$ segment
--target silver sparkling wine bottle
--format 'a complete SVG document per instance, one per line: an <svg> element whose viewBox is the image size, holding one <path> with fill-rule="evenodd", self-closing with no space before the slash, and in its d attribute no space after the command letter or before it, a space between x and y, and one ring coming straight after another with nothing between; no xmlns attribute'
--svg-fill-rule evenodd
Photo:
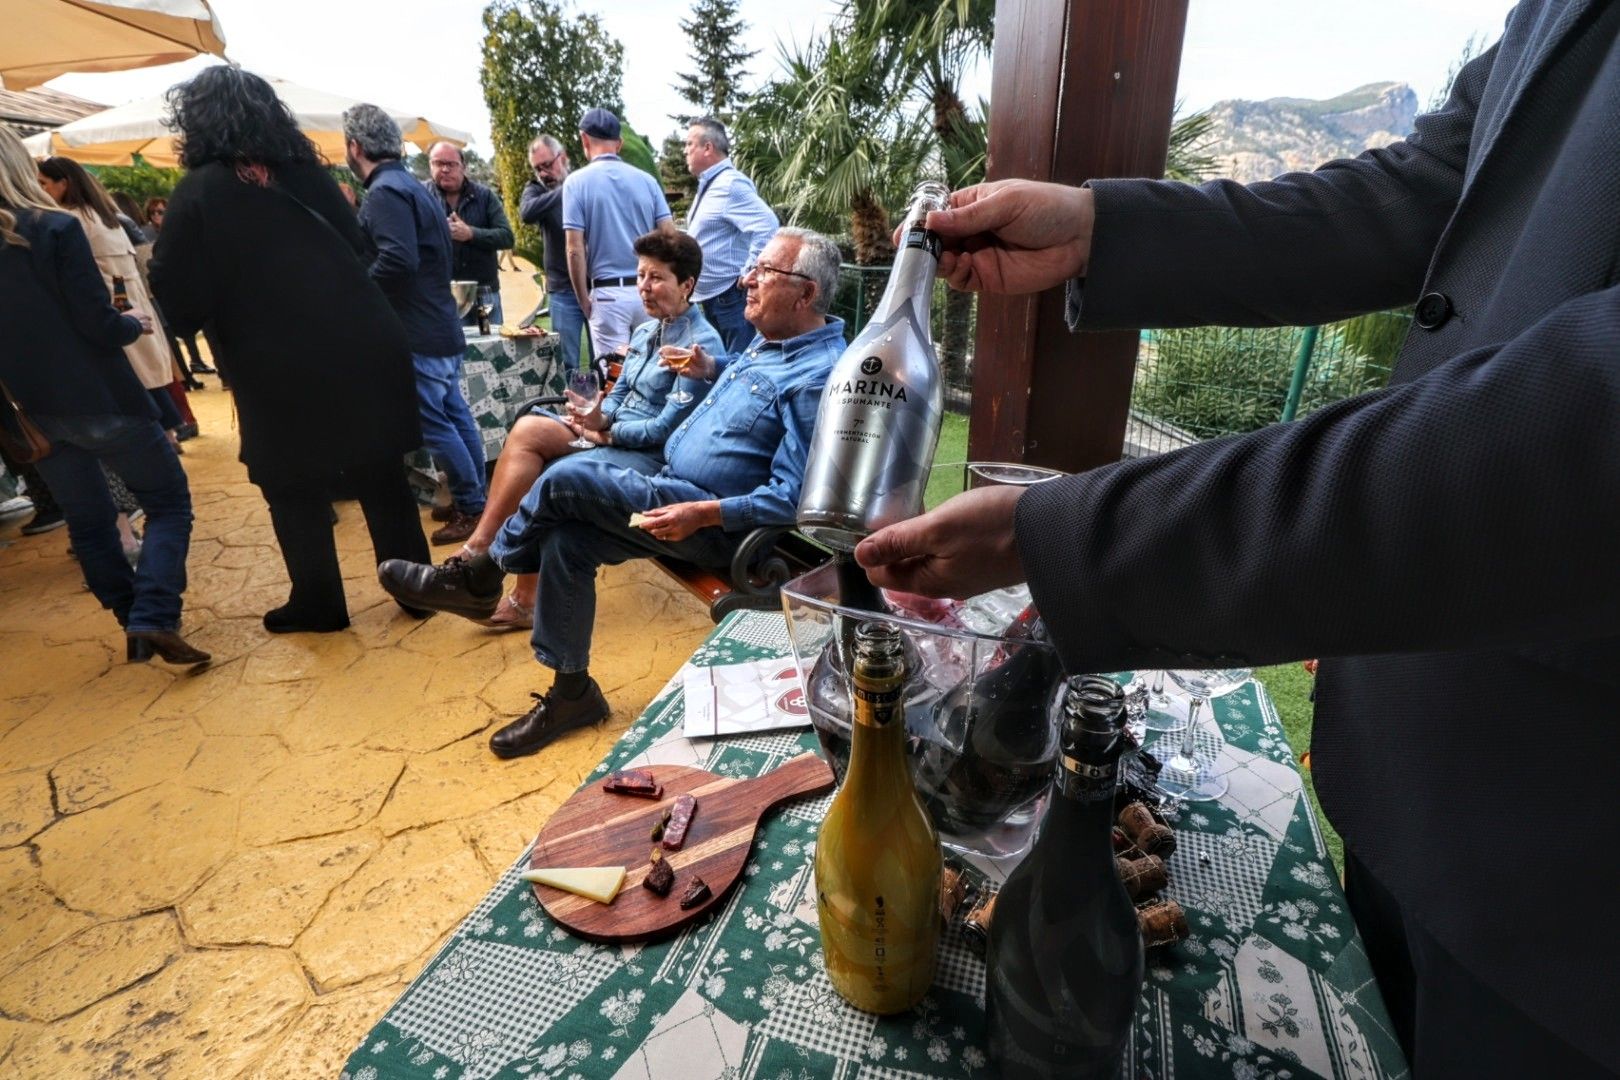
<svg viewBox="0 0 1620 1080"><path fill-rule="evenodd" d="M872 531L919 514L939 435L943 409L943 382L930 331L930 314L940 238L922 226L928 211L948 206L948 188L931 182L916 189L903 228L903 239L886 288L870 322L839 359L827 381L811 445L797 516L799 529L835 550L848 551Z"/></svg>

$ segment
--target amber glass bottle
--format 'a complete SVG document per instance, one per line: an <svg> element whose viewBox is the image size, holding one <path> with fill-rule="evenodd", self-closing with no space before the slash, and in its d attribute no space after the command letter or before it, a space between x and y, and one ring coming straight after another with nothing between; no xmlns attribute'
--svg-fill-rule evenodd
<svg viewBox="0 0 1620 1080"><path fill-rule="evenodd" d="M915 791L906 764L902 692L906 674L899 630L890 623L866 622L856 630L852 679L854 718L849 768L820 830L815 857L818 910L827 974L834 988L856 1007L882 1015L903 1011L920 1001L932 983L938 934L942 859L937 835Z"/></svg>

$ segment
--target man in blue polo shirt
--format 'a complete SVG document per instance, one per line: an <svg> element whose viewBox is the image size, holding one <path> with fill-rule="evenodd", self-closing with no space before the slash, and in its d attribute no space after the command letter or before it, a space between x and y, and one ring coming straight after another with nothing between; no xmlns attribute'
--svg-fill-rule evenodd
<svg viewBox="0 0 1620 1080"><path fill-rule="evenodd" d="M435 544L459 543L472 534L485 503L484 444L460 387L460 374L466 340L450 289L453 244L445 215L426 190L400 163L404 141L397 123L376 105L361 104L344 111L343 119L347 164L368 190L360 215L360 224L377 251L369 273L384 292L404 326L413 357L423 438L432 458L447 476L453 503L449 521L429 538Z"/></svg>
<svg viewBox="0 0 1620 1080"><path fill-rule="evenodd" d="M685 159L690 172L698 179L698 188L687 217L686 231L697 240L703 253L703 269L693 295L731 353L740 350L752 339L754 330L744 317L745 291L740 280L779 227L778 217L759 195L753 182L732 164L729 154L729 140L724 126L712 117L702 117L689 124L685 145Z"/></svg>
<svg viewBox="0 0 1620 1080"><path fill-rule="evenodd" d="M501 599L504 573L540 574L532 642L537 660L556 672L553 685L525 715L499 729L489 740L493 753L504 758L534 753L564 732L595 723L608 715L607 702L587 670L594 622L597 567L668 554L709 568L726 568L749 530L793 523L823 385L844 347L842 321L826 314L836 286L840 255L832 241L804 229L784 228L776 234L747 275L747 318L759 330L746 350L731 357L698 356L686 374L715 381L711 391L665 442L665 465L636 467L607 449L572 455L549 465L484 556L451 559L439 567L390 559L378 567L383 588L404 603L484 621Z"/></svg>
<svg viewBox="0 0 1620 1080"><path fill-rule="evenodd" d="M589 326L595 356L626 352L632 328L647 317L636 291L637 258L632 248L635 238L656 228L673 229L672 216L664 194L652 176L620 160L621 128L618 118L606 108L591 108L580 119L580 140L589 165L568 176L563 185L563 216L570 283Z"/></svg>

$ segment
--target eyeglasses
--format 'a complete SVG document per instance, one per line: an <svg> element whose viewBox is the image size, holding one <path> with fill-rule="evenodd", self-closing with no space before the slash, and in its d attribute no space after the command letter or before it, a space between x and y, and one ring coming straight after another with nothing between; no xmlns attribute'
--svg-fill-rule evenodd
<svg viewBox="0 0 1620 1080"><path fill-rule="evenodd" d="M447 161L430 161L431 168L438 169L461 168L463 163L456 160L451 160Z"/></svg>
<svg viewBox="0 0 1620 1080"><path fill-rule="evenodd" d="M550 169L557 161L561 155L557 155L544 162L532 163L533 169L538 172Z"/></svg>
<svg viewBox="0 0 1620 1080"><path fill-rule="evenodd" d="M808 275L793 271L776 267L761 263L757 263L747 272L757 277L763 281L768 275L778 275L798 278L809 281L816 280Z"/></svg>

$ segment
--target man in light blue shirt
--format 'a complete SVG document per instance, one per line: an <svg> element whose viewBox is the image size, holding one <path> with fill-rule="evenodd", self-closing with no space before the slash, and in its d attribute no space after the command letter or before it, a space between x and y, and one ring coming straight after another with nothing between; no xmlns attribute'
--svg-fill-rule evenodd
<svg viewBox="0 0 1620 1080"><path fill-rule="evenodd" d="M726 569L749 530L793 523L824 382L844 348L842 321L826 314L836 287L840 253L831 240L806 230L787 228L779 230L746 276L746 317L759 331L744 352L726 358L699 354L684 375L713 382L713 388L665 442L665 463L634 463L594 452L566 456L547 468L485 554L436 567L393 560L379 566L379 577L389 594L416 606L487 620L501 599L504 573L539 573L532 641L536 658L556 673L553 685L527 714L496 731L489 744L500 758L534 753L568 730L597 723L609 708L587 669L594 621L597 568L665 554L709 568Z"/></svg>
<svg viewBox="0 0 1620 1080"><path fill-rule="evenodd" d="M674 231L672 215L664 194L652 176L618 158L622 144L620 120L606 108L591 108L580 119L580 138L588 166L570 174L563 184L563 218L570 283L589 326L593 351L598 358L614 353L622 355L628 348L630 331L646 317L636 291L637 258L632 247L636 238L656 228Z"/></svg>
<svg viewBox="0 0 1620 1080"><path fill-rule="evenodd" d="M741 283L742 275L754 262L780 225L777 216L759 195L753 182L733 165L729 157L729 138L723 125L712 117L701 117L690 124L685 141L685 159L690 172L698 179L698 189L687 215L686 231L698 241L704 255L704 269L694 294L710 323L719 331L729 351L738 352L753 338L754 330L744 316L745 292Z"/></svg>

